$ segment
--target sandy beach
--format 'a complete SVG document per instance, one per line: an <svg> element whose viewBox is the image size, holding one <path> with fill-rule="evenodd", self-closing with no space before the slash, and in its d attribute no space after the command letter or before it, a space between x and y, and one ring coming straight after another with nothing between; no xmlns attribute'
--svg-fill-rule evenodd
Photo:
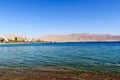
<svg viewBox="0 0 120 80"><path fill-rule="evenodd" d="M120 80L120 74L115 74L105 73L89 72L83 72L69 71L61 70L63 71L59 70L49 70L33 69L23 69L7 68L1 68L0 71L0 80Z"/></svg>

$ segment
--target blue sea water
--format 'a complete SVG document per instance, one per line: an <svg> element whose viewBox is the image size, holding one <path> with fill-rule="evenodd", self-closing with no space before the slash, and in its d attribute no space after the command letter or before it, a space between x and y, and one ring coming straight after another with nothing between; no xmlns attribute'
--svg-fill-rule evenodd
<svg viewBox="0 0 120 80"><path fill-rule="evenodd" d="M120 42L77 42L75 43L48 43L30 44L1 44L0 47L0 66L3 67L22 68L33 68L50 69L59 69L82 70L101 71L112 72L116 72L120 73Z"/></svg>

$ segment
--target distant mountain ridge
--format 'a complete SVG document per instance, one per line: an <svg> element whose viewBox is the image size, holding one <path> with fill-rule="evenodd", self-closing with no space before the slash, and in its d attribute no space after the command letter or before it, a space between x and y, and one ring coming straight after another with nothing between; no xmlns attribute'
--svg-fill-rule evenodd
<svg viewBox="0 0 120 80"><path fill-rule="evenodd" d="M37 38L36 39L44 40L45 41L58 42L89 42L94 41L92 42L96 42L100 41L98 42L109 41L120 41L120 35L116 35L104 34L90 34L84 33L82 34L76 34L62 35L49 35Z"/></svg>
<svg viewBox="0 0 120 80"><path fill-rule="evenodd" d="M0 38L0 42L4 42L2 43L6 42L10 42L8 43L15 42L103 42L107 41L105 42L112 41L120 41L120 35L116 35L104 34L90 34L85 33L81 34L75 34L61 35L47 35L42 37L32 38L21 35L16 35L12 34L8 35L1 35Z"/></svg>

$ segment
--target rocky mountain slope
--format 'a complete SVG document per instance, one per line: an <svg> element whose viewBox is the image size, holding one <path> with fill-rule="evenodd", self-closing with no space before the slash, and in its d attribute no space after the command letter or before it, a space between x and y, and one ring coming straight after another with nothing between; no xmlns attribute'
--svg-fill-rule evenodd
<svg viewBox="0 0 120 80"><path fill-rule="evenodd" d="M76 34L62 35L49 35L37 38L34 39L39 40L47 41L56 42L83 42L96 41L94 42L101 41L99 42L106 41L120 41L120 35L116 35L104 34L88 34L84 33L86 34Z"/></svg>

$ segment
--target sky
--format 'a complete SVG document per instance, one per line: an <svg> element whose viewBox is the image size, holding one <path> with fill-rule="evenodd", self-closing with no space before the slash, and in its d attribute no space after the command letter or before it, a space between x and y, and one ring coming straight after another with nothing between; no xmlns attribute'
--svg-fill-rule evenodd
<svg viewBox="0 0 120 80"><path fill-rule="evenodd" d="M120 35L120 0L0 0L0 34L17 34L24 35L32 37L37 37L50 34L57 34L61 35L65 34L82 33L101 34L107 34Z"/></svg>

